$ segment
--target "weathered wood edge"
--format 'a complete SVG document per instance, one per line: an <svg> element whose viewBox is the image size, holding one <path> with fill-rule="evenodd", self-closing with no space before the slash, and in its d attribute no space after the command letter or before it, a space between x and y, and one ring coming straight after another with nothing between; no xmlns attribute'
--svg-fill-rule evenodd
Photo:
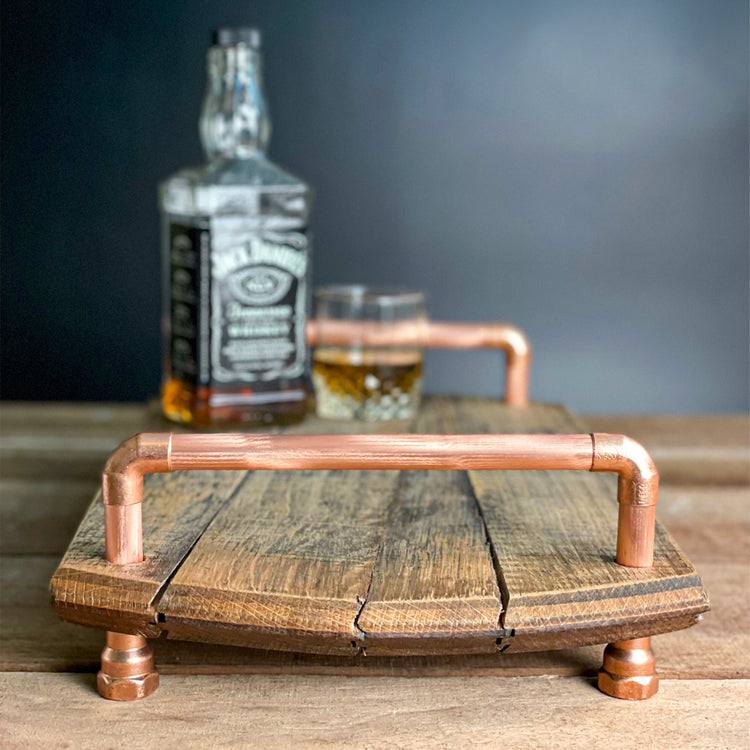
<svg viewBox="0 0 750 750"><path fill-rule="evenodd" d="M244 472L175 472L171 474L146 476L146 485L151 494L144 535L144 562L126 566L116 566L105 560L103 534L104 522L101 495L97 493L50 582L50 591L53 605L61 618L69 622L155 637L161 632L156 607L160 594L202 533L244 480ZM189 485L191 492L179 491ZM102 592L106 594L106 600L102 600Z"/></svg>
<svg viewBox="0 0 750 750"><path fill-rule="evenodd" d="M600 645L555 651L425 656L378 656L373 654L319 655L206 644L162 638L152 641L161 674L293 673L425 676L470 674L529 675L552 674L562 676L595 674L601 663ZM0 633L0 671L97 672L104 633L97 629L62 622L48 603L47 584L58 560L52 556L5 556L0 559L2 626ZM718 560L710 539L700 537L690 549L704 573L713 595L713 610L695 629L657 636L654 643L661 677L716 679L750 678L750 666L746 658L750 641L747 624L750 613L750 597L737 594L746 590L747 573L746 554L736 543L720 551ZM740 536L747 541L747 523Z"/></svg>

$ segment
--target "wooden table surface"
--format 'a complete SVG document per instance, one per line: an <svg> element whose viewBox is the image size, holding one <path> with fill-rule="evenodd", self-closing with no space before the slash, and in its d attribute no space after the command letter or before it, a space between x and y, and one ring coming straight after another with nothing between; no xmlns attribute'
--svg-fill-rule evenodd
<svg viewBox="0 0 750 750"><path fill-rule="evenodd" d="M712 609L695 628L653 638L662 684L657 697L637 704L610 699L596 690L594 676L602 655L600 646L554 652L510 655L499 664L479 655L456 660L383 658L370 669L310 656L181 643L156 643L163 685L153 697L135 704L111 703L97 697L94 682L103 633L58 621L49 604L48 581L97 487L103 461L122 439L142 429L164 429L151 407L135 405L7 403L0 413L0 549L2 574L0 632L0 746L5 747L211 747L498 747L562 748L629 744L662 748L750 748L750 469L749 422L746 416L659 417L590 416L583 419L593 430L623 432L643 442L658 463L662 480L658 515L696 566L710 595Z"/></svg>

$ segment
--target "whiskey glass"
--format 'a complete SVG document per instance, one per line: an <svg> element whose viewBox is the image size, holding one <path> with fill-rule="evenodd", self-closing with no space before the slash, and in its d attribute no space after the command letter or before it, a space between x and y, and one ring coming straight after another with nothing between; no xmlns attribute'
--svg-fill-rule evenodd
<svg viewBox="0 0 750 750"><path fill-rule="evenodd" d="M313 352L312 379L316 397L317 416L331 419L377 421L412 418L415 414L421 398L423 358L422 343L426 319L424 294L419 291L395 288L358 285L334 285L317 289L314 293L315 346Z"/></svg>

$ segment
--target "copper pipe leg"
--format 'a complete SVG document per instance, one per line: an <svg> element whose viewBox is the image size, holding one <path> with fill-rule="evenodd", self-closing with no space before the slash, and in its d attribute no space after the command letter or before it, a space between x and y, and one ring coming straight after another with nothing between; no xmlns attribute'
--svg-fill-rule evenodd
<svg viewBox="0 0 750 750"><path fill-rule="evenodd" d="M101 669L97 676L97 688L100 695L110 700L129 701L145 698L155 691L159 684L159 675L154 666L153 652L145 637L111 632L107 632L106 645L102 652Z"/></svg>
<svg viewBox="0 0 750 750"><path fill-rule="evenodd" d="M658 690L659 679L655 669L655 661L649 637L611 643L605 648L602 668L598 676L598 686L601 691L613 697L629 700L643 700L652 697Z"/></svg>

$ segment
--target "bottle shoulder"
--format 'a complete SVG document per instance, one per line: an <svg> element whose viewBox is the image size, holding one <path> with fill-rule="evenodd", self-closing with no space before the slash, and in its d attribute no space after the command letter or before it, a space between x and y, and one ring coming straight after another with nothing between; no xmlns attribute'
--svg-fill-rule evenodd
<svg viewBox="0 0 750 750"><path fill-rule="evenodd" d="M159 197L162 210L168 213L193 215L197 214L208 215L279 213L297 216L300 221L306 221L312 198L312 191L306 183L296 176L265 158L260 157L251 159L217 159L203 165L182 169L160 182Z"/></svg>
<svg viewBox="0 0 750 750"><path fill-rule="evenodd" d="M198 188L204 188L230 186L245 187L255 190L309 190L308 185L301 179L287 170L265 158L260 157L251 159L219 159L197 166L188 167L180 170L164 180L162 185L175 180L189 183Z"/></svg>

